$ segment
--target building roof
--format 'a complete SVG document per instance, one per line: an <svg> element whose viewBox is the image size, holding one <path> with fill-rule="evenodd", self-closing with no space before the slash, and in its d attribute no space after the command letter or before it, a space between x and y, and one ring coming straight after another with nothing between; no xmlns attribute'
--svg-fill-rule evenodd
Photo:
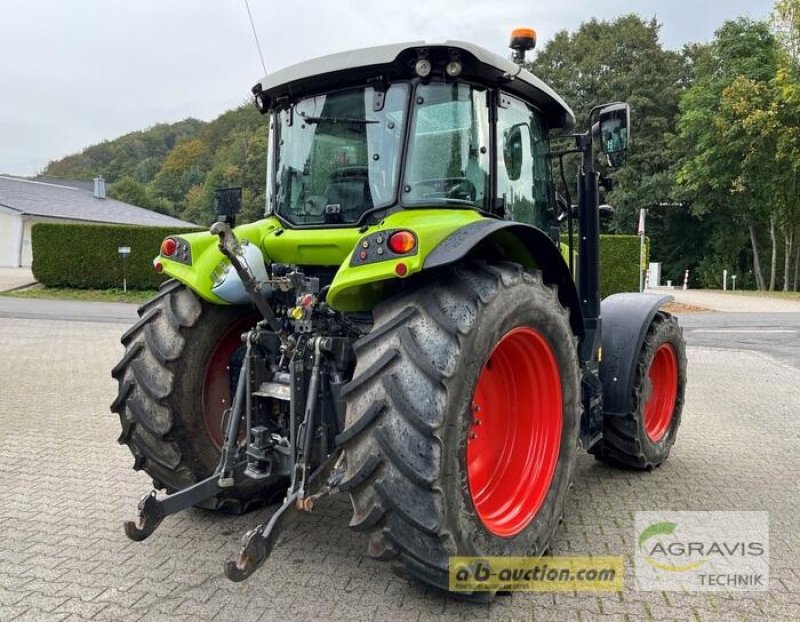
<svg viewBox="0 0 800 622"><path fill-rule="evenodd" d="M34 181L65 186L86 190L92 192L94 188L94 182L91 180L71 180L54 177L38 175L30 179Z"/></svg>
<svg viewBox="0 0 800 622"><path fill-rule="evenodd" d="M408 60L416 57L420 52L427 56L437 54L446 57L457 55L464 64L464 75L478 76L492 82L500 82L504 88L528 98L541 107L549 119L551 127L568 131L574 126L575 120L572 110L555 91L533 74L510 60L474 44L461 41L449 40L442 43L433 43L421 41L391 44L347 51L305 61L269 74L253 87L253 93L262 93L272 100L302 96L310 93L316 88L328 88L328 77L335 83L347 74L362 75L366 72L379 72L389 77L409 71L413 63Z"/></svg>
<svg viewBox="0 0 800 622"><path fill-rule="evenodd" d="M92 192L64 184L48 183L21 178L0 175L0 205L20 214L25 215L103 223L150 226L195 227L194 224L169 216L110 198L96 198Z"/></svg>

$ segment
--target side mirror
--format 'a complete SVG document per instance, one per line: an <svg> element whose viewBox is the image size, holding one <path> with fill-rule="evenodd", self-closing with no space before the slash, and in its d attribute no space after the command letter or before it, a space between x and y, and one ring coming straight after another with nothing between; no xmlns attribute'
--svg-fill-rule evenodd
<svg viewBox="0 0 800 622"><path fill-rule="evenodd" d="M599 215L601 219L608 219L614 216L616 211L614 207L608 204L600 204L598 210L599 208Z"/></svg>
<svg viewBox="0 0 800 622"><path fill-rule="evenodd" d="M214 190L214 210L218 222L224 222L232 226L235 224L235 216L241 210L242 204L242 187L235 187L233 188L223 188Z"/></svg>
<svg viewBox="0 0 800 622"><path fill-rule="evenodd" d="M504 163L509 180L514 181L519 180L522 170L522 163L524 155L522 142L523 138L520 123L513 126L504 132L503 151Z"/></svg>
<svg viewBox="0 0 800 622"><path fill-rule="evenodd" d="M630 136L630 106L626 103L615 103L604 107L600 110L598 119L599 137L602 151L607 155L609 166L616 168L625 163Z"/></svg>

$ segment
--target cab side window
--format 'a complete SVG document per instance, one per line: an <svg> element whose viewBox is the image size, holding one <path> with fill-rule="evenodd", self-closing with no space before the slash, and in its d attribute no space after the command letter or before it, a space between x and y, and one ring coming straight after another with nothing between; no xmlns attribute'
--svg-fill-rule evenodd
<svg viewBox="0 0 800 622"><path fill-rule="evenodd" d="M505 207L507 217L513 220L533 225L546 230L550 223L552 187L549 162L547 158L547 141L543 125L538 113L516 98L500 93L497 115L497 197Z"/></svg>

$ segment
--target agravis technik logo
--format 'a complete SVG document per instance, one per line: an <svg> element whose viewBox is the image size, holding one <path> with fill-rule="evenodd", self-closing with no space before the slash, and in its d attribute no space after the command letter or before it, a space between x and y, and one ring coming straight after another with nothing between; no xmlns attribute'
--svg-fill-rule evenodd
<svg viewBox="0 0 800 622"><path fill-rule="evenodd" d="M718 591L766 590L769 570L768 534L768 512L636 512L637 541L635 555L636 587L643 590Z"/></svg>

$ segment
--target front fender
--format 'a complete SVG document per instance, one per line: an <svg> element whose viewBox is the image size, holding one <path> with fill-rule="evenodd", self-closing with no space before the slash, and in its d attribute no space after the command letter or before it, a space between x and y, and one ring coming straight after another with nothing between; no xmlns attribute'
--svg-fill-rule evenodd
<svg viewBox="0 0 800 622"><path fill-rule="evenodd" d="M603 413L612 416L624 416L633 410L632 400L637 361L650 324L661 306L674 299L672 295L664 295L633 293L622 293L609 296L601 301L602 329L602 357L599 370L600 377L603 387Z"/></svg>

